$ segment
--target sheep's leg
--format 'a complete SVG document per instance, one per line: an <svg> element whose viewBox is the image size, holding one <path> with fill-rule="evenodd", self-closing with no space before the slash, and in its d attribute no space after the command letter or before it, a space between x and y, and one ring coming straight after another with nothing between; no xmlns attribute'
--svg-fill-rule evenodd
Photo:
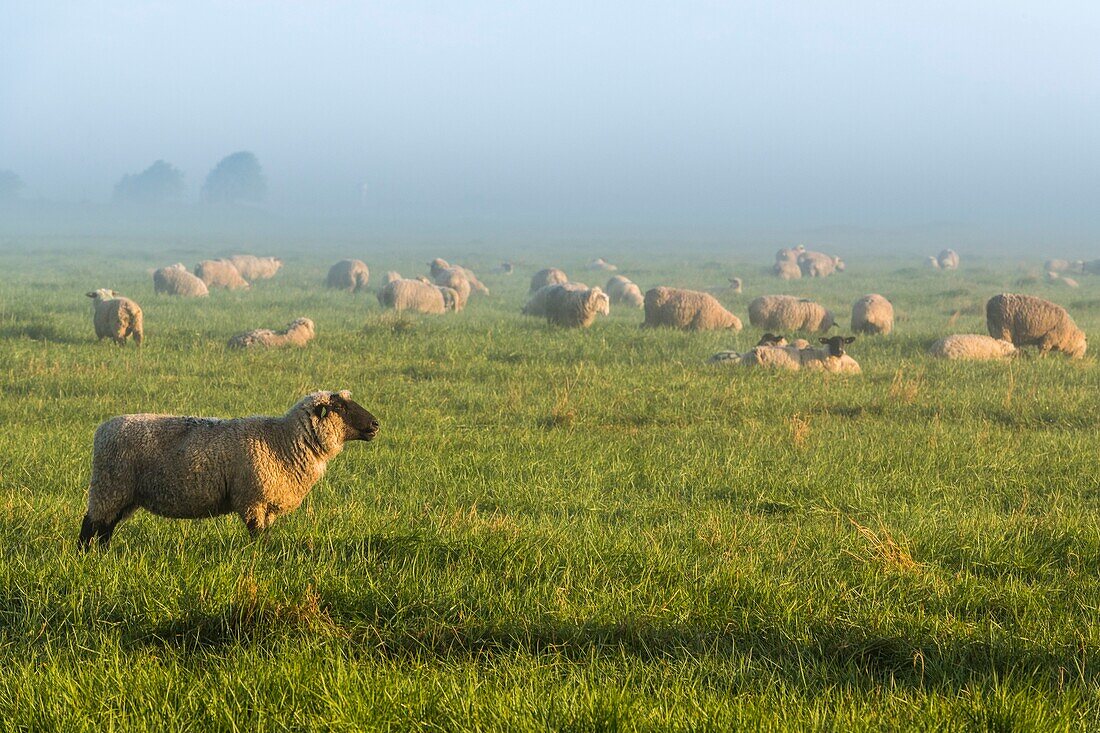
<svg viewBox="0 0 1100 733"><path fill-rule="evenodd" d="M273 520L274 516L268 514L266 505L260 504L256 504L245 509L241 516L250 534L254 538L258 538Z"/></svg>
<svg viewBox="0 0 1100 733"><path fill-rule="evenodd" d="M82 523L78 546L84 551L90 549L91 541L95 540L98 547L104 550L109 549L110 540L114 530L120 523L132 515L136 509L136 505L130 505L119 511L113 519L104 521L95 521L90 514L86 514Z"/></svg>

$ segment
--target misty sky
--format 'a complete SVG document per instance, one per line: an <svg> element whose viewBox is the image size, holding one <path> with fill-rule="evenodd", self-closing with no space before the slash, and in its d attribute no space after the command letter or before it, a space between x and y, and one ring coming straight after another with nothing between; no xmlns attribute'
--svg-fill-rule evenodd
<svg viewBox="0 0 1100 733"><path fill-rule="evenodd" d="M107 200L117 179L162 157L185 171L192 198L216 160L233 150L252 149L266 168L275 205L357 204L363 183L373 204L401 209L509 216L869 224L1009 219L1100 224L1100 5L1087 2L688 2L201 2L39 2L0 0L0 166L21 173L30 197Z"/></svg>

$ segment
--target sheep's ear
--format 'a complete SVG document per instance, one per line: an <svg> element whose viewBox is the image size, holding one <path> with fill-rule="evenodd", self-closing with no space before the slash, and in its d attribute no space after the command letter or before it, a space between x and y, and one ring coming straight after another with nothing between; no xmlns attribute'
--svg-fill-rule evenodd
<svg viewBox="0 0 1100 733"><path fill-rule="evenodd" d="M823 344L827 344L829 343L829 339L825 338L819 338L819 343Z"/></svg>
<svg viewBox="0 0 1100 733"><path fill-rule="evenodd" d="M847 344L853 343L856 339L856 337L852 336L850 336L843 339L844 343Z"/></svg>
<svg viewBox="0 0 1100 733"><path fill-rule="evenodd" d="M86 296L90 298L94 298L96 297L96 293L95 291L91 291L86 293Z"/></svg>

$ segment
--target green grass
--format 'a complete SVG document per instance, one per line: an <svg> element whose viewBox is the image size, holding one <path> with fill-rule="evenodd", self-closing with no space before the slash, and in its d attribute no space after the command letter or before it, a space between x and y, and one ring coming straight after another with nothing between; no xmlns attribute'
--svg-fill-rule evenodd
<svg viewBox="0 0 1100 733"><path fill-rule="evenodd" d="M1018 265L972 258L956 274L927 272L918 256L848 256L849 271L828 280L781 283L763 275L771 252L746 257L601 251L641 285L718 286L732 273L746 278L746 293L722 299L743 319L751 297L776 291L808 295L837 310L846 325L851 301L866 292L882 292L899 311L896 336L859 339L850 349L865 370L859 377L708 367L705 357L722 348L747 348L761 335L750 327L739 335L640 330L641 312L618 309L586 331L566 331L518 315L532 271L553 264L594 285L607 276L581 270L586 252L529 258L514 276L484 276L493 293L454 317L397 317L382 312L373 296L329 293L320 286L329 263L358 251L327 244L321 253L274 247L287 261L283 273L245 293L217 292L204 301L154 297L149 268L224 252L177 241L103 244L92 254L72 242L9 241L0 260L0 729L289 729L684 730L748 728L1028 730L1088 729L1100 724L1100 432L1100 380L1095 359L1025 358L1002 364L945 364L923 356L930 341L951 332L984 332L983 301L1003 289L1031 292L1063 302L1086 331L1100 334L1100 279L1083 276L1076 292L1040 282L1020 287ZM93 430L106 417L136 410L224 416L284 412L302 393L346 387L383 422L378 440L348 447L302 507L253 543L236 517L182 523L140 513L119 528L110 552L81 556L75 542L84 506ZM86 290L108 286L135 298L145 310L147 347L140 351L94 341ZM315 319L319 337L305 350L234 354L223 347L230 334L255 327L279 327L300 314ZM434 250L364 254L376 278L389 268L416 275ZM482 253L463 262L486 273L500 258Z"/></svg>

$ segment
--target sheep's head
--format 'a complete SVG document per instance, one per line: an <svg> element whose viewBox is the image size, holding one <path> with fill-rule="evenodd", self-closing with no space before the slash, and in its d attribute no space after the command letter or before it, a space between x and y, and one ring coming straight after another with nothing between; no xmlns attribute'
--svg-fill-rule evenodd
<svg viewBox="0 0 1100 733"><path fill-rule="evenodd" d="M299 331L307 332L311 337L315 335L315 326L313 320L303 317L295 320L288 326L288 331Z"/></svg>
<svg viewBox="0 0 1100 733"><path fill-rule="evenodd" d="M440 258L437 258L428 263L433 277L438 275L441 272L450 268L450 266L448 262Z"/></svg>
<svg viewBox="0 0 1100 733"><path fill-rule="evenodd" d="M1087 348L1087 343L1085 334L1079 327L1072 332L1066 344L1061 350L1072 358L1080 358L1085 355Z"/></svg>
<svg viewBox="0 0 1100 733"><path fill-rule="evenodd" d="M845 271L846 265L840 257L834 257L834 265L836 270L840 272Z"/></svg>
<svg viewBox="0 0 1100 733"><path fill-rule="evenodd" d="M96 302L107 301L119 297L119 294L115 291L103 288L86 293L87 297L91 298Z"/></svg>
<svg viewBox="0 0 1100 733"><path fill-rule="evenodd" d="M593 288L589 291L588 300L590 305L597 314L609 315L610 311L609 296L599 288Z"/></svg>
<svg viewBox="0 0 1100 733"><path fill-rule="evenodd" d="M769 332L764 334L756 346L784 346L788 345L788 341L784 335L775 335Z"/></svg>
<svg viewBox="0 0 1100 733"><path fill-rule="evenodd" d="M379 430L379 422L376 417L352 399L350 391L345 390L338 392L321 391L312 393L303 398L294 408L306 413L310 424L323 449L327 451L336 451L347 441L359 440L368 441L373 439Z"/></svg>
<svg viewBox="0 0 1100 733"><path fill-rule="evenodd" d="M830 310L826 310L820 326L820 331L826 332L831 328L837 325L836 323L834 314Z"/></svg>
<svg viewBox="0 0 1100 733"><path fill-rule="evenodd" d="M842 337L844 336L835 336L828 338L820 338L819 342L825 345L828 356L837 357L841 357L846 353L845 346L854 342L855 336Z"/></svg>

